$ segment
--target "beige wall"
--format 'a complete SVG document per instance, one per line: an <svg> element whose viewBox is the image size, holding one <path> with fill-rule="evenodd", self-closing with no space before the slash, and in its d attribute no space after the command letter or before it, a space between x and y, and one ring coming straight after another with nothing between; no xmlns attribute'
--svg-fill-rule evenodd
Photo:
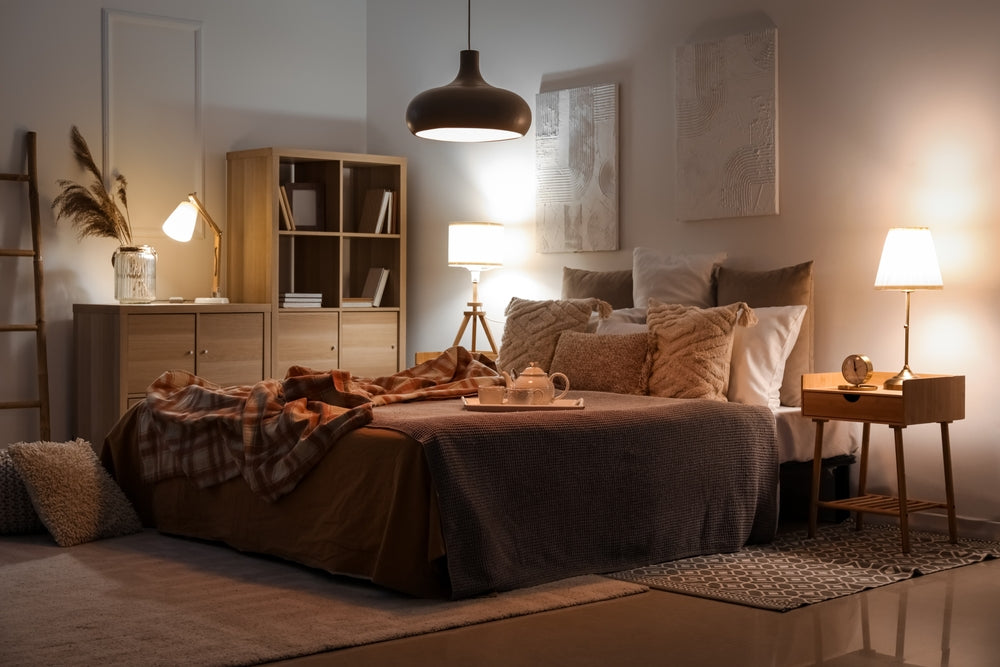
<svg viewBox="0 0 1000 667"><path fill-rule="evenodd" d="M438 145L409 136L401 117L407 103L419 91L451 81L466 39L464 3L449 1L369 0L369 151L406 154L410 159L409 351L438 349L451 343L469 292L468 275L446 266L446 225L451 220L482 219L506 223L510 239L506 267L484 274L480 292L498 336L504 307L511 297L551 298L559 295L561 267L617 268L630 266L630 248L641 244L677 252L727 251L732 265L765 269L815 259L817 368L835 371L846 353L867 352L882 371L902 367L903 296L874 290L872 285L885 232L891 226L930 225L937 248L946 289L913 295L910 364L917 370L968 375L967 419L952 428L958 507L965 531L1000 535L1000 412L994 406L992 376L1000 366L989 351L1000 346L1000 321L993 308L1000 293L998 179L1000 175L1000 56L994 33L1000 22L1000 5L987 1L855 0L833 3L778 0L689 2L681 0L513 0L472 3L472 48L480 50L483 75L490 83L515 90L532 104L538 91L614 81L620 84L620 172L621 252L541 255L533 250L533 138L491 145ZM674 48L697 37L716 36L768 19L778 27L781 214L771 217L682 223L674 220ZM943 494L937 427L920 425L906 430L910 493L936 498ZM874 473L877 486L890 488L893 463L888 428L874 432Z"/></svg>

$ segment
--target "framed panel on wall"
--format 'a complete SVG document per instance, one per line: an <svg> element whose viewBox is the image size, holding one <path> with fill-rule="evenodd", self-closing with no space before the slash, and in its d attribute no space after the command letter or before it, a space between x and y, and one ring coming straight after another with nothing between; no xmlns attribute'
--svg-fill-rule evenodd
<svg viewBox="0 0 1000 667"><path fill-rule="evenodd" d="M198 192L204 198L204 146L202 124L202 27L201 22L104 9L102 41L103 76L104 173L109 180L118 172L128 180L128 207L133 229L137 236L158 234L163 221L190 192Z"/></svg>

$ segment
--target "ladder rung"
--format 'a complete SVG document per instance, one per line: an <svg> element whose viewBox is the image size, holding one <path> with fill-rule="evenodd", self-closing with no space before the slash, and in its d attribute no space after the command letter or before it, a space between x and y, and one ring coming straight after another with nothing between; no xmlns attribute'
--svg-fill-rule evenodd
<svg viewBox="0 0 1000 667"><path fill-rule="evenodd" d="M0 402L0 409L18 409L37 408L41 407L41 402L38 400L33 400L31 401L12 401Z"/></svg>
<svg viewBox="0 0 1000 667"><path fill-rule="evenodd" d="M6 249L0 248L0 256L30 257L35 257L35 251L31 249Z"/></svg>
<svg viewBox="0 0 1000 667"><path fill-rule="evenodd" d="M0 325L0 332L29 332L38 330L38 326L33 324L9 324L7 325Z"/></svg>
<svg viewBox="0 0 1000 667"><path fill-rule="evenodd" d="M29 182L29 176L26 174L13 173L15 174L7 173L2 173L0 176L0 180L12 181L25 182Z"/></svg>

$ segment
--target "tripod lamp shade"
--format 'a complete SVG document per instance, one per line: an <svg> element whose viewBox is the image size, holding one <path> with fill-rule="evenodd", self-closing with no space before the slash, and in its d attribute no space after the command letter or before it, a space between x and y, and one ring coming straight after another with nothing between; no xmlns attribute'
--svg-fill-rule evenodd
<svg viewBox="0 0 1000 667"><path fill-rule="evenodd" d="M924 227L891 228L887 234L874 285L875 289L906 291L936 289L942 289L943 283L930 230Z"/></svg>
<svg viewBox="0 0 1000 667"><path fill-rule="evenodd" d="M474 272L484 271L502 266L504 247L504 226L497 223L475 222L457 222L449 224L448 265L452 267L462 267Z"/></svg>

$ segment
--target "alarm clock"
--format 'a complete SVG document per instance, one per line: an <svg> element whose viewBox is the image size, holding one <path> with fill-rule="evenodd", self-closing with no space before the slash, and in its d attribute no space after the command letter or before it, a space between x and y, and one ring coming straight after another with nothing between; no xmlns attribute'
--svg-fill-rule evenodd
<svg viewBox="0 0 1000 667"><path fill-rule="evenodd" d="M869 391L877 389L877 385L866 384L873 374L873 366L870 358L862 354L850 354L843 360L841 372L848 385L839 385L837 389L846 390L854 390Z"/></svg>

